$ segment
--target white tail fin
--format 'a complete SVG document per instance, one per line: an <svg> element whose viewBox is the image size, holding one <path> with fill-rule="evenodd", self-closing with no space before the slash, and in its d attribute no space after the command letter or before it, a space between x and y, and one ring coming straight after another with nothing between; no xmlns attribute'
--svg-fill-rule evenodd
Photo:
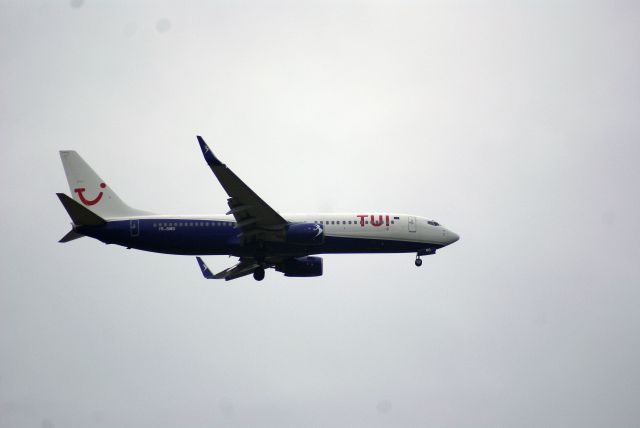
<svg viewBox="0 0 640 428"><path fill-rule="evenodd" d="M80 156L76 151L60 151L61 158L73 199L78 202L91 211L104 218L113 218L146 215L150 213L132 208L125 204L117 195L93 170Z"/></svg>

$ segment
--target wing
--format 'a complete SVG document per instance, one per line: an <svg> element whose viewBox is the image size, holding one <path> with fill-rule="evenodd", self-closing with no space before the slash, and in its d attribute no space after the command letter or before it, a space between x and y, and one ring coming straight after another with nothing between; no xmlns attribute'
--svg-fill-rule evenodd
<svg viewBox="0 0 640 428"><path fill-rule="evenodd" d="M282 240L283 232L288 222L265 202L232 171L215 156L202 138L198 136L197 138L206 161L228 195L228 204L230 209L226 214L232 214L236 220L237 226L241 231L240 237L246 242L252 240Z"/></svg>
<svg viewBox="0 0 640 428"><path fill-rule="evenodd" d="M196 257L198 263L205 279L223 279L227 281L242 277L250 274L261 266L253 259L242 259L235 265L216 274L212 274L212 273L204 262L200 257Z"/></svg>

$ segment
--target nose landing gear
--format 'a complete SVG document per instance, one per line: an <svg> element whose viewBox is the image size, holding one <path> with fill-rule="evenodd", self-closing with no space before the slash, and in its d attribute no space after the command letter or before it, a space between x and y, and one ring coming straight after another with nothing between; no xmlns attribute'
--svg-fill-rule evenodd
<svg viewBox="0 0 640 428"><path fill-rule="evenodd" d="M422 262L421 257L422 256L432 255L436 253L436 249L434 248L424 248L426 249L419 250L416 255L415 264L418 267L422 266Z"/></svg>
<svg viewBox="0 0 640 428"><path fill-rule="evenodd" d="M258 268L253 272L253 276L256 281L261 281L264 279L265 275L265 270L262 268Z"/></svg>

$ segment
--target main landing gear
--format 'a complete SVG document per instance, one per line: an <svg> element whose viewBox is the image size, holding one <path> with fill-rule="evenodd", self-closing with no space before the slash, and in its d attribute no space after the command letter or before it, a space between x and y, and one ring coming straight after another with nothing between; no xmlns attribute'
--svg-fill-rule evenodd
<svg viewBox="0 0 640 428"><path fill-rule="evenodd" d="M417 255L415 261L415 265L418 267L422 266L422 261L419 255Z"/></svg>
<svg viewBox="0 0 640 428"><path fill-rule="evenodd" d="M265 272L264 268L258 268L253 272L253 276L256 281L261 281L263 280L265 276Z"/></svg>

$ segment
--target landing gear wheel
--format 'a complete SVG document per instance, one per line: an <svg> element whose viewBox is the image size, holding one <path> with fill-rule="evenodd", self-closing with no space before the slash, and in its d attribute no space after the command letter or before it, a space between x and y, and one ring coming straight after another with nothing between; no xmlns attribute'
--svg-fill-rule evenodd
<svg viewBox="0 0 640 428"><path fill-rule="evenodd" d="M422 261L418 256L415 261L415 265L418 267L420 267L422 265Z"/></svg>
<svg viewBox="0 0 640 428"><path fill-rule="evenodd" d="M253 272L253 276L256 281L261 281L264 279L265 275L265 270L262 268L258 268Z"/></svg>

